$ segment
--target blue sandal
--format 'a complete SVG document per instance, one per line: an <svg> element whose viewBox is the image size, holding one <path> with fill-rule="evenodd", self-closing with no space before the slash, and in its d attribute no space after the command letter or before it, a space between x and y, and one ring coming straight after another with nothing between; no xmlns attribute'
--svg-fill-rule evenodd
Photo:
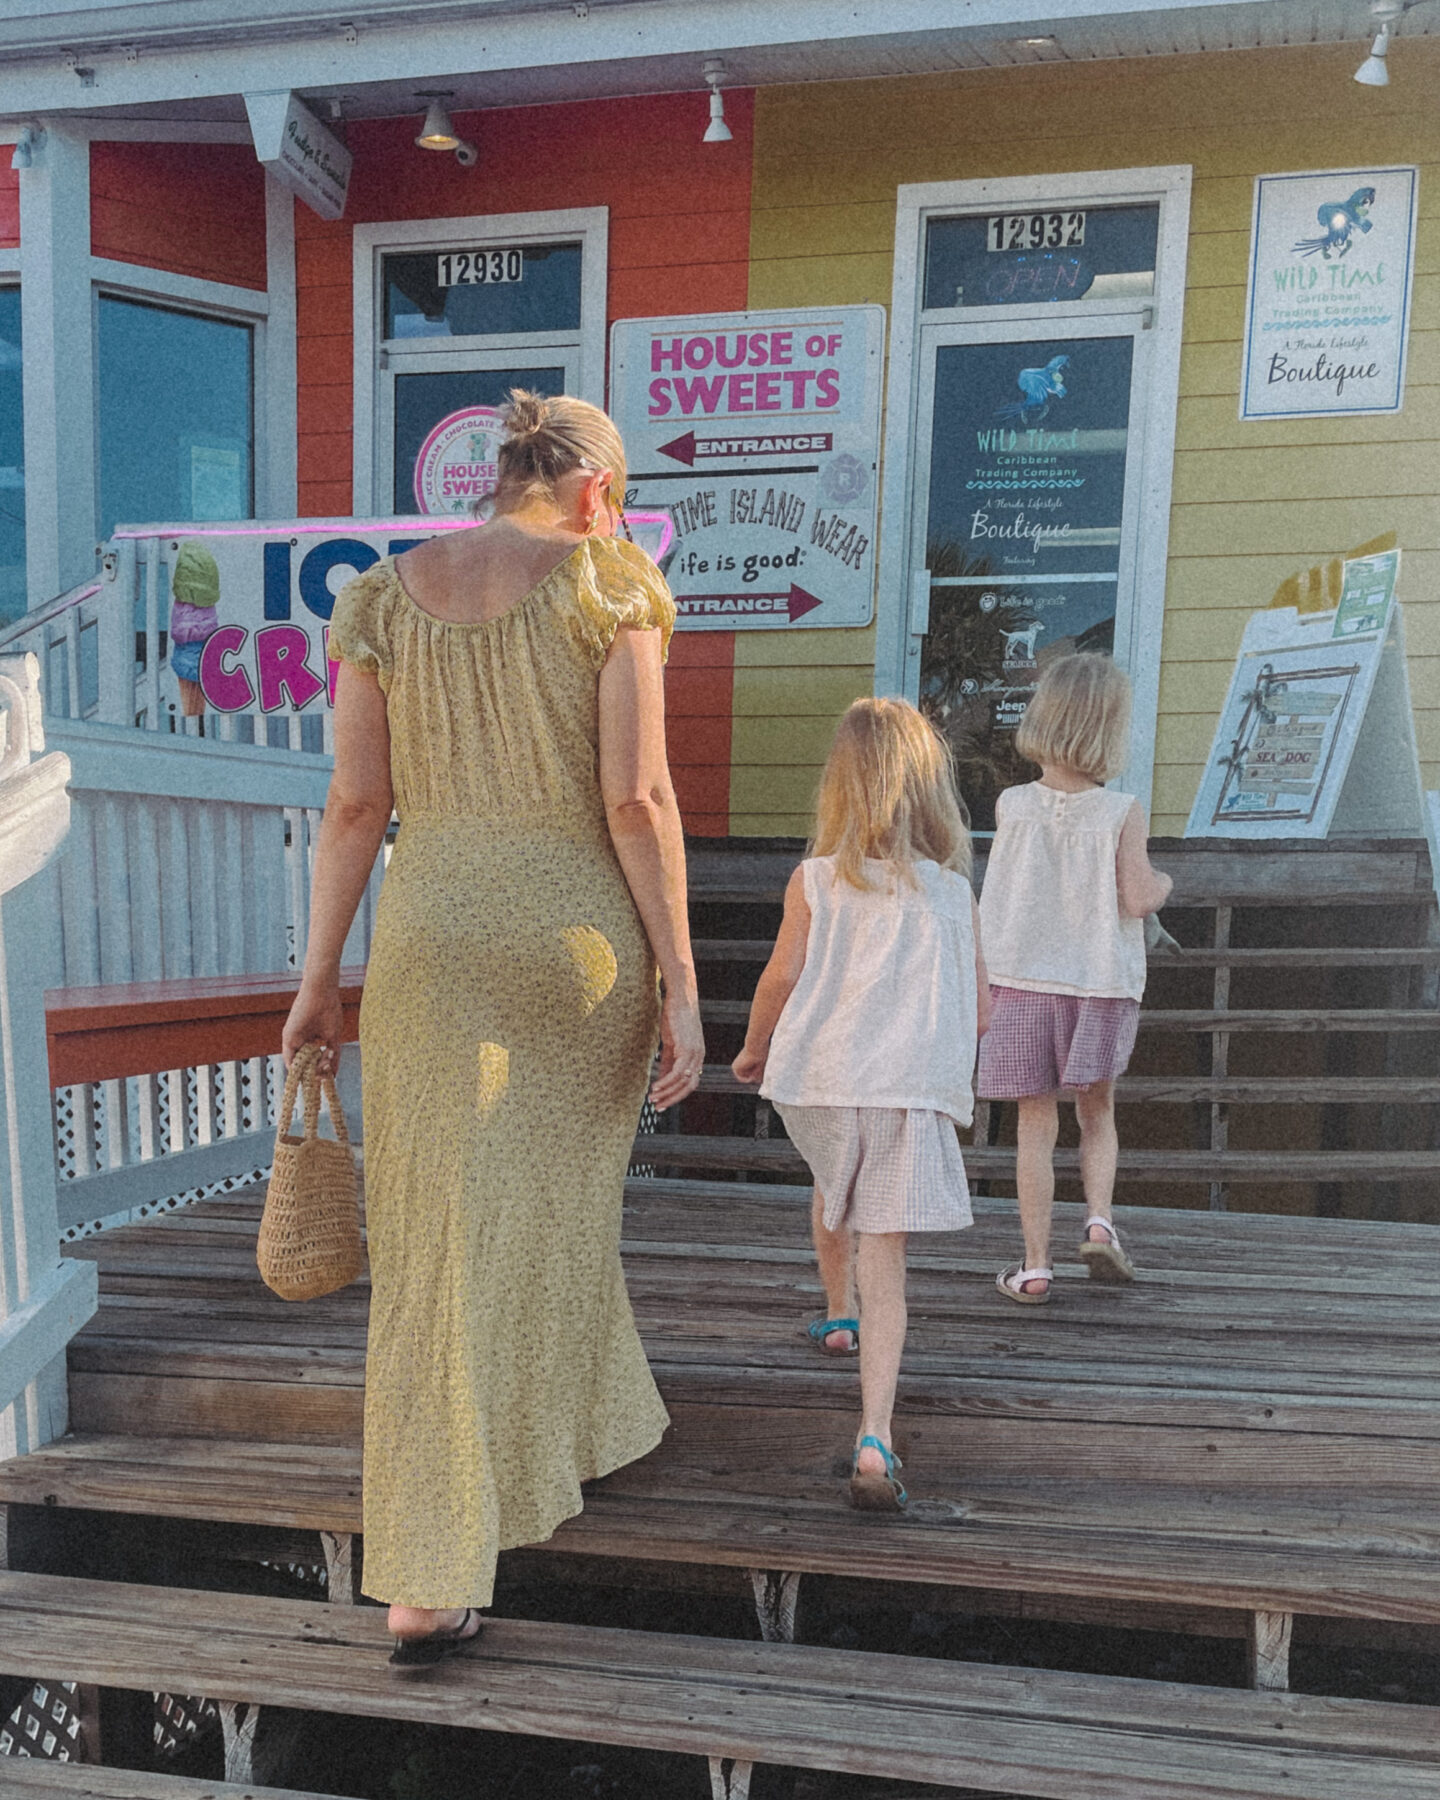
<svg viewBox="0 0 1440 1800"><path fill-rule="evenodd" d="M900 1461L884 1443L874 1436L867 1435L862 1437L852 1459L852 1472L850 1478L850 1502L856 1509L883 1512L900 1512L906 1507L908 1497L905 1489L895 1477L895 1471L903 1466ZM857 1469L859 1450L870 1447L879 1451L884 1461L884 1473L864 1472Z"/></svg>
<svg viewBox="0 0 1440 1800"><path fill-rule="evenodd" d="M822 1354L831 1357L853 1357L859 1355L859 1320L854 1318L839 1318L831 1319L817 1318L807 1327L807 1335ZM840 1331L850 1331L854 1341L850 1348L831 1348L825 1341L828 1335Z"/></svg>

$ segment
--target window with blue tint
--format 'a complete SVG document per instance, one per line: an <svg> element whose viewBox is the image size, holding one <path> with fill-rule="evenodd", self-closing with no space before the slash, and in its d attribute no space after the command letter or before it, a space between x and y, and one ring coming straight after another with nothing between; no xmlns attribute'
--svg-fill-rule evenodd
<svg viewBox="0 0 1440 1800"><path fill-rule="evenodd" d="M384 256L385 339L421 339L578 330L581 316L581 245L577 243L508 247L501 245L470 246L459 243L437 250Z"/></svg>
<svg viewBox="0 0 1440 1800"><path fill-rule="evenodd" d="M0 624L19 617L26 609L25 513L20 288L0 288Z"/></svg>
<svg viewBox="0 0 1440 1800"><path fill-rule="evenodd" d="M253 329L245 324L101 295L98 304L99 470L100 529L105 537L120 523L215 522L253 517Z"/></svg>
<svg viewBox="0 0 1440 1800"><path fill-rule="evenodd" d="M1102 207L1010 207L990 213L930 220L926 234L924 305L926 310L1122 298L1153 293L1159 218L1158 203Z"/></svg>

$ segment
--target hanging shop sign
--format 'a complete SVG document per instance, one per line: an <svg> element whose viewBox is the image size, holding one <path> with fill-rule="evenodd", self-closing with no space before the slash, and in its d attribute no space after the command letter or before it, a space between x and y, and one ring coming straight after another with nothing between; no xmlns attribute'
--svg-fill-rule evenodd
<svg viewBox="0 0 1440 1800"><path fill-rule="evenodd" d="M1250 618L1186 833L1190 837L1324 837L1333 835L1418 835L1422 827L1421 781L1405 657L1401 609L1392 597L1399 553L1389 553L1388 567L1363 569L1350 562L1339 609L1304 615L1293 608L1267 609ZM1387 558L1372 557L1364 564L1387 564Z"/></svg>
<svg viewBox="0 0 1440 1800"><path fill-rule="evenodd" d="M192 717L206 712L267 714L318 711L333 704L337 665L328 656L329 623L337 594L346 582L388 556L397 556L442 531L476 528L472 518L411 517L397 519L126 529L117 536L157 541L165 596L159 624L167 639L161 688L166 705ZM629 515L635 541L658 561L665 557L674 534L666 514L654 511Z"/></svg>
<svg viewBox="0 0 1440 1800"><path fill-rule="evenodd" d="M498 451L506 431L504 413L493 407L470 407L454 412L439 421L424 440L414 466L414 495L421 514L472 514L476 503L494 490L498 476Z"/></svg>
<svg viewBox="0 0 1440 1800"><path fill-rule="evenodd" d="M664 569L677 602L680 626L689 629L773 629L865 625L873 615L884 312L874 305L620 321L612 328L611 409L626 443L632 497L638 507L665 509L677 535Z"/></svg>
<svg viewBox="0 0 1440 1800"><path fill-rule="evenodd" d="M1242 419L1399 412L1402 408L1413 264L1419 169L1408 166L1257 177L1255 185L1240 413Z"/></svg>
<svg viewBox="0 0 1440 1800"><path fill-rule="evenodd" d="M353 158L344 143L310 111L297 94L286 90L245 94L245 103L258 159L279 183L307 203L322 218L335 221L344 215Z"/></svg>

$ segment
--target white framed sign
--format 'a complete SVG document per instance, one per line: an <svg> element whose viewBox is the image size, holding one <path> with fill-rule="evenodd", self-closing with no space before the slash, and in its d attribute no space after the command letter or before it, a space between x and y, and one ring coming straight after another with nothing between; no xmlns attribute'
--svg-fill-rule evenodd
<svg viewBox="0 0 1440 1800"><path fill-rule="evenodd" d="M278 182L307 203L322 218L333 221L343 217L354 156L343 142L311 112L298 95L288 90L245 94L245 103L258 159Z"/></svg>
<svg viewBox="0 0 1440 1800"><path fill-rule="evenodd" d="M684 629L783 629L867 625L873 615L884 322L882 307L862 305L618 321L612 328L611 411L625 439L634 505L668 511L677 536L665 569Z"/></svg>
<svg viewBox="0 0 1440 1800"><path fill-rule="evenodd" d="M1402 408L1413 269L1419 169L1399 167L1259 176L1255 182L1240 410L1241 420L1397 412Z"/></svg>
<svg viewBox="0 0 1440 1800"><path fill-rule="evenodd" d="M1301 615L1295 608L1267 609L1250 617L1185 834L1189 837L1323 838L1334 834L1417 835L1421 829L1421 782L1405 658L1401 608L1392 601L1374 629L1337 632L1336 611Z"/></svg>

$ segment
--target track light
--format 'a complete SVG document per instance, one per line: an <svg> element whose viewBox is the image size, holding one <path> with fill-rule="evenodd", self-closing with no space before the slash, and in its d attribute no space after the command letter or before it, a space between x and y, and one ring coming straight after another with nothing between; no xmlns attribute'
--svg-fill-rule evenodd
<svg viewBox="0 0 1440 1800"><path fill-rule="evenodd" d="M416 97L428 99L429 103L421 129L414 141L418 147L439 152L453 151L463 167L473 167L478 161L478 151L474 145L459 137L442 102L452 94L448 91L421 93Z"/></svg>
<svg viewBox="0 0 1440 1800"><path fill-rule="evenodd" d="M702 143L717 143L731 141L733 135L725 120L723 95L720 88L727 72L724 62L713 58L705 62L702 68L704 78L710 88L709 105L710 113L709 122L702 138Z"/></svg>
<svg viewBox="0 0 1440 1800"><path fill-rule="evenodd" d="M1374 39L1370 54L1356 71L1352 79L1363 85L1379 87L1389 85L1387 58L1389 39L1389 26L1386 22Z"/></svg>

